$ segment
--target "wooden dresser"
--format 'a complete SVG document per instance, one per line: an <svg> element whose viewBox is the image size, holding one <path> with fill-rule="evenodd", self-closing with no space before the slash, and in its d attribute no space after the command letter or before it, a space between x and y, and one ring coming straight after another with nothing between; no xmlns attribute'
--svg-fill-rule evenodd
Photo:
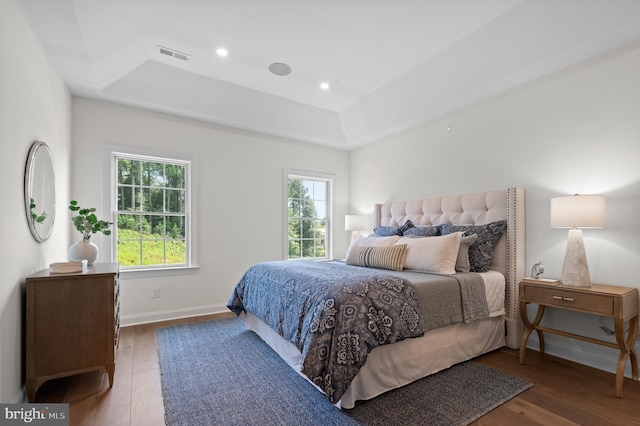
<svg viewBox="0 0 640 426"><path fill-rule="evenodd" d="M47 380L94 370L100 370L108 373L109 382L112 387L115 368L115 352L118 346L119 330L119 263L98 263L88 267L85 272L70 274L51 274L48 268L26 278L26 348L27 394L29 402L33 402L37 388Z"/></svg>

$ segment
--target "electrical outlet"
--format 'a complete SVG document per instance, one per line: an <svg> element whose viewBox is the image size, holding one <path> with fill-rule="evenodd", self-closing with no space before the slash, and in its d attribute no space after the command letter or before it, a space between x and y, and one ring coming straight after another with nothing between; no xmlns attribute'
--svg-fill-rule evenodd
<svg viewBox="0 0 640 426"><path fill-rule="evenodd" d="M160 296L160 288L152 288L152 298L159 298Z"/></svg>

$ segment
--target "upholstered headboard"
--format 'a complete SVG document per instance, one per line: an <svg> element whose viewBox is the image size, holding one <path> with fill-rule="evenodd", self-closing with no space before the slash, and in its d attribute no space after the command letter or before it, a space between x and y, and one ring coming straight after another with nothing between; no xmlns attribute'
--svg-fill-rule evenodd
<svg viewBox="0 0 640 426"><path fill-rule="evenodd" d="M386 203L374 205L374 226L399 226L410 220L417 226L429 226L445 224L462 225L481 225L500 220L507 220L507 230L496 245L491 269L502 272L506 279L506 295L505 299L506 321L506 343L509 348L519 349L523 328L519 313L518 294L519 283L524 275L524 232L525 228L524 215L524 188L514 187L508 189L484 192L436 197L428 199Z"/></svg>

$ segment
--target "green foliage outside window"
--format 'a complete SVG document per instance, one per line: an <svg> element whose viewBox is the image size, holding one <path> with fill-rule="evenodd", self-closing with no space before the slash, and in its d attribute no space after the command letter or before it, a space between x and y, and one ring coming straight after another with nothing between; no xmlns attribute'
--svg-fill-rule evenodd
<svg viewBox="0 0 640 426"><path fill-rule="evenodd" d="M326 181L297 178L289 178L288 183L288 232L289 258L327 258L327 199L328 185Z"/></svg>
<svg viewBox="0 0 640 426"><path fill-rule="evenodd" d="M187 168L185 164L148 161L117 157L117 260L124 266L182 265L187 263L186 232L187 228L186 199L187 194L186 181Z"/></svg>

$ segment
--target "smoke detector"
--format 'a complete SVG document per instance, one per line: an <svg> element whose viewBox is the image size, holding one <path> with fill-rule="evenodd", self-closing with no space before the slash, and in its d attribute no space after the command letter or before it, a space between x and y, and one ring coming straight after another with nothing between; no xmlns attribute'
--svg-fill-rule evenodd
<svg viewBox="0 0 640 426"><path fill-rule="evenodd" d="M185 53L169 48L158 45L159 53L165 55L179 59L185 61L189 60L189 54Z"/></svg>

